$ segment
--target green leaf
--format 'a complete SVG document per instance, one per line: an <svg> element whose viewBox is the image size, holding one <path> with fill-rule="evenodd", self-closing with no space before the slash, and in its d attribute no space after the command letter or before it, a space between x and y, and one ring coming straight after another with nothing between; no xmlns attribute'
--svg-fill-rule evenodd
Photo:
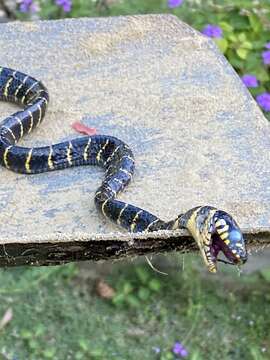
<svg viewBox="0 0 270 360"><path fill-rule="evenodd" d="M243 67L242 61L241 60L237 58L232 58L234 59L228 59L230 64L231 64L232 67L238 71L242 69Z"/></svg>
<svg viewBox="0 0 270 360"><path fill-rule="evenodd" d="M144 284L146 284L148 280L150 275L149 274L147 270L141 267L137 267L135 270L136 273L140 281Z"/></svg>
<svg viewBox="0 0 270 360"><path fill-rule="evenodd" d="M235 29L240 30L248 30L250 27L249 21L248 21L247 17L239 14L238 11L233 11L228 14L229 16L231 26Z"/></svg>
<svg viewBox="0 0 270 360"><path fill-rule="evenodd" d="M261 67L257 69L256 74L257 78L262 82L268 82L266 81L270 80L270 75L269 73L265 68Z"/></svg>
<svg viewBox="0 0 270 360"><path fill-rule="evenodd" d="M35 329L35 335L36 337L40 336L45 333L46 329L44 325L42 324L38 324L36 328Z"/></svg>
<svg viewBox="0 0 270 360"><path fill-rule="evenodd" d="M159 292L161 288L161 282L160 284L159 280L156 279L152 279L148 284L149 288L152 290L156 292Z"/></svg>
<svg viewBox="0 0 270 360"><path fill-rule="evenodd" d="M133 287L129 282L125 282L123 288L123 290L122 290L124 294L129 294L131 291L132 293Z"/></svg>
<svg viewBox="0 0 270 360"><path fill-rule="evenodd" d="M242 32L238 35L238 39L242 42L245 42L246 40L246 34L243 32Z"/></svg>
<svg viewBox="0 0 270 360"><path fill-rule="evenodd" d="M126 299L127 303L131 306L137 308L141 306L139 305L141 305L139 300L133 295L132 296L131 294L127 296Z"/></svg>
<svg viewBox="0 0 270 360"><path fill-rule="evenodd" d="M138 296L141 300L145 301L149 299L150 295L150 290L146 288L142 287L141 287L138 292Z"/></svg>
<svg viewBox="0 0 270 360"><path fill-rule="evenodd" d="M234 68L238 69L242 69L243 67L243 60L241 60L236 56L235 55L234 51L230 50L226 53L227 57L230 63Z"/></svg>
<svg viewBox="0 0 270 360"><path fill-rule="evenodd" d="M265 40L260 40L262 39L254 41L252 43L253 49L258 50L263 50L264 47L266 42Z"/></svg>
<svg viewBox="0 0 270 360"><path fill-rule="evenodd" d="M253 47L252 43L248 41L244 41L241 46L243 48L248 49L252 49Z"/></svg>
<svg viewBox="0 0 270 360"><path fill-rule="evenodd" d="M239 58L243 59L247 59L246 58L248 54L248 50L247 50L243 48L238 48L240 49L236 49L236 52L239 57Z"/></svg>
<svg viewBox="0 0 270 360"><path fill-rule="evenodd" d="M196 350L196 351L192 353L191 358L191 360L202 360L202 359L200 355L199 351Z"/></svg>
<svg viewBox="0 0 270 360"><path fill-rule="evenodd" d="M231 32L233 31L233 27L228 23L224 21L219 22L218 24L222 29L224 32Z"/></svg>
<svg viewBox="0 0 270 360"><path fill-rule="evenodd" d="M113 304L118 305L123 304L125 301L125 294L121 293L120 294L116 294L113 298L112 300Z"/></svg>
<svg viewBox="0 0 270 360"><path fill-rule="evenodd" d="M80 349L84 351L85 352L89 351L88 350L88 342L84 339L80 339L79 341L79 345Z"/></svg>
<svg viewBox="0 0 270 360"><path fill-rule="evenodd" d="M232 42L237 42L238 40L235 34L230 34L228 37L228 39Z"/></svg>
<svg viewBox="0 0 270 360"><path fill-rule="evenodd" d="M252 28L255 33L260 33L263 29L263 27L259 17L253 13L252 12L249 16L248 14L248 19L250 24Z"/></svg>
<svg viewBox="0 0 270 360"><path fill-rule="evenodd" d="M259 69L261 68L261 59L259 54L255 52L249 52L248 57L247 55L245 67L246 67L246 72L255 72Z"/></svg>
<svg viewBox="0 0 270 360"><path fill-rule="evenodd" d="M30 331L26 330L22 330L21 333L21 337L24 339L29 339L33 337L33 335Z"/></svg>
<svg viewBox="0 0 270 360"><path fill-rule="evenodd" d="M44 357L48 359L52 359L55 358L55 349L53 348L49 349L47 349L43 351L43 353Z"/></svg>
<svg viewBox="0 0 270 360"><path fill-rule="evenodd" d="M261 353L260 349L256 348L258 347L252 346L250 348L250 352L252 356L252 360L265 360L265 357L262 356Z"/></svg>
<svg viewBox="0 0 270 360"><path fill-rule="evenodd" d="M168 352L168 351L162 355L160 359L161 360L174 360L175 358L173 354L171 353L173 352Z"/></svg>
<svg viewBox="0 0 270 360"><path fill-rule="evenodd" d="M39 343L34 339L30 339L28 345L29 343L29 348L30 346L31 350L35 350L39 348Z"/></svg>
<svg viewBox="0 0 270 360"><path fill-rule="evenodd" d="M75 356L75 360L81 360L85 359L85 354L81 352L76 352Z"/></svg>
<svg viewBox="0 0 270 360"><path fill-rule="evenodd" d="M228 41L226 39L222 38L218 39L215 40L215 41L218 46L220 50L223 54L227 51L228 45Z"/></svg>

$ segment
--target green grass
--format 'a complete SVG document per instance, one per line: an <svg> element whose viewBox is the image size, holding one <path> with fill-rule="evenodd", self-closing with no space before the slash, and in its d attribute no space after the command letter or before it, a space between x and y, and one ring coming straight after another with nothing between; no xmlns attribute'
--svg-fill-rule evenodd
<svg viewBox="0 0 270 360"><path fill-rule="evenodd" d="M53 359L57 360L76 359L173 359L171 348L176 340L182 342L190 353L188 359L196 360L205 359L228 359L261 360L270 358L270 317L269 306L270 300L269 285L261 274L239 276L234 268L224 268L215 276L211 276L201 271L202 267L201 259L194 263L195 256L185 256L185 270L182 269L181 261L174 256L167 256L167 263L174 265L165 270L169 276L161 275L155 272L146 264L125 262L111 264L110 273L104 279L117 291L114 300L106 300L98 297L94 289L94 278L98 276L98 266L92 263L89 268L72 264L58 267L38 268L18 268L1 270L0 275L1 286L0 293L0 319L9 307L13 310L13 318L0 332L0 359L25 360ZM162 349L158 355L153 351L156 347Z"/></svg>

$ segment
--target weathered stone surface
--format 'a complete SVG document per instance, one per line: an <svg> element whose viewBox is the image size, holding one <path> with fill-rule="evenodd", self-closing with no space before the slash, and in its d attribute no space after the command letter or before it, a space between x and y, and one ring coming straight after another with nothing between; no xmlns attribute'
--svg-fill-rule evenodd
<svg viewBox="0 0 270 360"><path fill-rule="evenodd" d="M209 204L232 213L252 241L254 232L258 243L267 242L270 225L269 207L270 199L270 131L268 123L234 71L210 39L204 37L176 18L168 15L50 21L27 23L11 23L0 26L1 33L0 42L0 64L20 70L42 80L49 90L51 101L48 113L40 128L21 142L28 146L51 144L76 137L70 125L74 120L80 120L88 125L97 127L99 132L116 136L128 143L134 151L137 162L135 178L120 199L147 209L165 219L170 219L196 205ZM59 244L69 247L76 242L113 240L130 241L134 237L109 222L96 212L93 201L94 193L103 176L102 170L94 167L83 167L31 176L16 174L1 168L0 185L0 244L24 244L22 248L30 253L32 244L51 243L55 247ZM17 108L13 105L1 103L1 113L2 119ZM152 236L163 241L170 235L162 232ZM179 239L188 235L184 232L178 232ZM76 259L76 248L72 253ZM38 260L39 255L31 257Z"/></svg>

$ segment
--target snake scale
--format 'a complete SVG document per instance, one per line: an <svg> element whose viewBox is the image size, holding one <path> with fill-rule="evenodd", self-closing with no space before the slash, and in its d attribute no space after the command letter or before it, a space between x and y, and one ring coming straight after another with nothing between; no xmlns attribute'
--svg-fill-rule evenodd
<svg viewBox="0 0 270 360"><path fill-rule="evenodd" d="M187 228L198 245L209 272L216 272L219 251L222 251L230 264L243 264L247 259L246 244L240 229L233 218L227 213L210 206L198 206L168 222L164 221L147 211L116 199L117 195L128 185L133 175L135 166L133 153L127 144L115 137L104 135L83 136L75 139L47 146L30 148L17 146L17 142L25 135L29 133L40 124L44 117L49 101L49 95L47 89L41 82L30 76L18 71L3 66L0 70L0 100L12 102L20 105L22 109L3 120L0 125L0 164L8 169L19 173L34 174L68 168L73 166L90 165L97 165L103 167L105 171L105 176L100 187L95 192L95 204L98 210L106 217L131 232L153 231L160 230L173 230L181 228Z"/></svg>

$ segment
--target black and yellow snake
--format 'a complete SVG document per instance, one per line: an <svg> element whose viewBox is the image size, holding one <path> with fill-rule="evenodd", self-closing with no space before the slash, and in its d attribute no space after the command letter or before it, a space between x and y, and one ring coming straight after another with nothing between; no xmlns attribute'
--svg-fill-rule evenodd
<svg viewBox="0 0 270 360"><path fill-rule="evenodd" d="M129 146L115 137L104 135L96 135L80 137L72 140L47 146L30 148L17 146L17 142L26 134L30 133L35 127L39 125L44 117L49 101L49 95L45 86L38 80L21 72L4 67L0 69L0 99L18 104L24 108L11 115L2 121L0 127L0 160L2 165L8 169L17 172L27 174L34 174L67 168L72 166L91 165L97 165L105 168L105 176L100 187L96 190L95 199L96 208L101 211L103 215L131 232L152 231L170 229L187 228L197 242L209 271L216 272L217 254L222 251L231 264L243 264L247 259L246 245L240 229L232 217L227 213L210 206L202 206L196 207L179 216L172 221L166 222L145 210L124 202L117 200L116 196L129 184L134 172L134 156Z"/></svg>

